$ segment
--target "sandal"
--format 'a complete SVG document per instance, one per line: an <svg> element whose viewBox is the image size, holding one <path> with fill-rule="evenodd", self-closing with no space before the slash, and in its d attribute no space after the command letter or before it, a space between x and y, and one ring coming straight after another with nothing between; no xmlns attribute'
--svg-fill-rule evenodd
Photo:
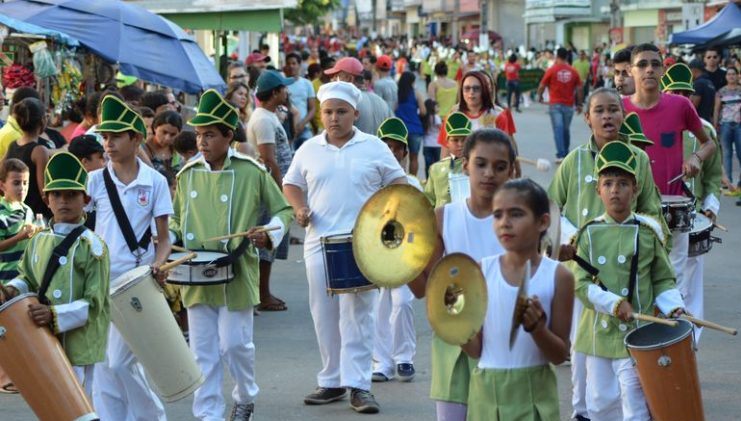
<svg viewBox="0 0 741 421"><path fill-rule="evenodd" d="M0 393L7 394L18 394L19 390L15 387L13 383L9 383L0 387Z"/></svg>
<svg viewBox="0 0 741 421"><path fill-rule="evenodd" d="M275 302L271 303L267 303L258 305L257 309L260 311L274 312L281 311L285 311L287 310L287 306L283 303L279 302Z"/></svg>

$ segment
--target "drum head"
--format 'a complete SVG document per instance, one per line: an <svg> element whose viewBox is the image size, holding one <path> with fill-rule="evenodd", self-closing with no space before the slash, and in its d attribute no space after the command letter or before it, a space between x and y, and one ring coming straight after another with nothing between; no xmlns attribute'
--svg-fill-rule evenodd
<svg viewBox="0 0 741 421"><path fill-rule="evenodd" d="M227 253L208 251L194 250L198 255L194 258L182 264L185 265L202 265L207 264L216 260L223 257L227 256ZM168 259L168 261L174 261L189 254L190 252L173 252Z"/></svg>
<svg viewBox="0 0 741 421"><path fill-rule="evenodd" d="M678 195L662 195L661 198L661 203L672 204L687 203L691 202L691 199L687 197Z"/></svg>
<svg viewBox="0 0 741 421"><path fill-rule="evenodd" d="M691 232L695 233L696 232L701 232L711 228L713 224L711 220L703 214L697 213L695 216L695 218Z"/></svg>
<svg viewBox="0 0 741 421"><path fill-rule="evenodd" d="M113 280L112 285L114 288L111 293L111 297L128 289L150 275L151 273L151 268L147 265L143 265L128 271Z"/></svg>
<svg viewBox="0 0 741 421"><path fill-rule="evenodd" d="M682 340L692 333L693 327L691 323L682 319L677 319L678 325L675 327L654 323L650 323L642 326L632 331L626 336L624 341L626 346L631 349L650 350L663 348L678 342Z"/></svg>

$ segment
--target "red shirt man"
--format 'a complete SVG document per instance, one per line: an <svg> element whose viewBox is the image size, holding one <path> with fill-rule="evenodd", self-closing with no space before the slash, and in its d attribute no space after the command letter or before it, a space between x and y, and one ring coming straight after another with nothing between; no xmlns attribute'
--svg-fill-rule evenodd
<svg viewBox="0 0 741 421"><path fill-rule="evenodd" d="M504 67L506 79L508 81L514 81L519 80L519 72L521 68L520 64L515 61L514 63L508 61Z"/></svg>
<svg viewBox="0 0 741 421"><path fill-rule="evenodd" d="M581 92L580 88L577 93L576 87L582 87L582 82L577 71L564 60L557 58L555 64L548 69L542 79L538 91L540 97L545 88L548 88L549 94L549 105L561 104L572 107L575 103L575 96Z"/></svg>

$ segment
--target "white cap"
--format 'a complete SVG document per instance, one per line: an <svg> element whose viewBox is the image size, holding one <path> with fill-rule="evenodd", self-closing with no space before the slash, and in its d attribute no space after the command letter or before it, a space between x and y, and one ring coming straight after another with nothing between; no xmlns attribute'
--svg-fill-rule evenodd
<svg viewBox="0 0 741 421"><path fill-rule="evenodd" d="M317 94L320 104L329 99L340 99L350 104L355 109L357 108L357 104L361 98L361 91L351 83L338 81L336 82L332 82L321 85Z"/></svg>

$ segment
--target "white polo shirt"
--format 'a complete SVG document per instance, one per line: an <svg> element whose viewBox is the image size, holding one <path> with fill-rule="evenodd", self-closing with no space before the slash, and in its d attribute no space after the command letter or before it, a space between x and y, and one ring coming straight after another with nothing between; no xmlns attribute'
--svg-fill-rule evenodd
<svg viewBox="0 0 741 421"><path fill-rule="evenodd" d="M354 135L341 149L326 142L325 131L310 139L298 149L291 165L284 177L283 183L297 186L307 193L308 205L311 210L311 221L307 229L304 248L305 258L321 250L320 238L327 235L351 232L361 207L380 188L405 175L404 171L398 163L385 143L375 136L364 133L354 128Z"/></svg>
<svg viewBox="0 0 741 421"><path fill-rule="evenodd" d="M136 179L127 185L123 184L116 176L109 161L107 166L137 241L141 239L153 219L160 216L173 214L173 207L166 178L137 158L139 169ZM106 190L103 175L103 168L90 173L87 184L88 193L92 199L89 207L96 211L96 223L95 232L107 243L110 254L110 262L111 290L115 287L114 280L123 273L136 267L136 256L130 251L117 221L109 198ZM153 243L151 241L146 251L140 248L139 252L143 252L139 265L148 265L154 262L155 255ZM152 231L152 235L157 235L156 231Z"/></svg>

